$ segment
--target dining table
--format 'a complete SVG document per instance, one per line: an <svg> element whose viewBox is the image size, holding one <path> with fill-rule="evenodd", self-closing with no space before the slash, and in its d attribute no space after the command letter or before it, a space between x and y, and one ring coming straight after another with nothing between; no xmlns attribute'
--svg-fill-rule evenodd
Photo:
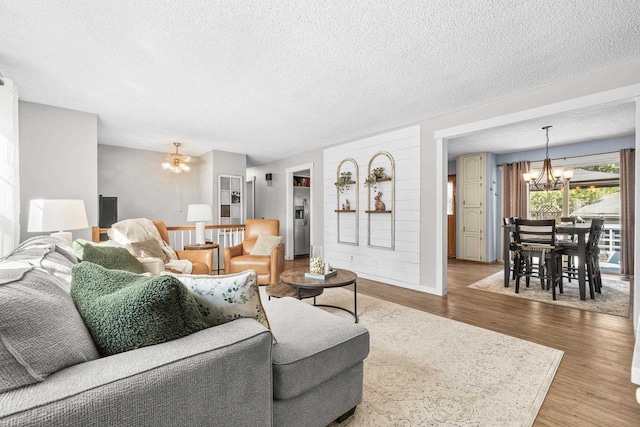
<svg viewBox="0 0 640 427"><path fill-rule="evenodd" d="M581 300L586 300L586 241L590 228L590 224L579 223L577 224L563 224L556 226L556 234L561 234L577 236L578 267L577 265L578 275L579 292ZM509 288L511 253L510 247L516 228L515 224L503 225L503 249L504 271L504 286Z"/></svg>

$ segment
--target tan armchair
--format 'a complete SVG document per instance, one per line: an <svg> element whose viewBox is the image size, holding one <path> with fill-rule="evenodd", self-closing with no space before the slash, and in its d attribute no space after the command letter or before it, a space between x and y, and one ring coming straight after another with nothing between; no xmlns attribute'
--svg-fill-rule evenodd
<svg viewBox="0 0 640 427"><path fill-rule="evenodd" d="M209 250L203 251L193 251L175 250L178 259L185 259L192 262L192 274L210 275L212 271L213 261L213 252ZM164 222L160 221L152 221L158 230L162 239L169 245L169 238L168 231Z"/></svg>
<svg viewBox="0 0 640 427"><path fill-rule="evenodd" d="M224 249L224 264L225 274L237 273L250 269L255 270L258 276L258 283L262 285L267 285L273 283L277 283L284 268L284 251L285 245L282 243L272 250L270 256L259 256L250 254L260 233L271 235L279 235L279 221L275 219L250 219L246 221L244 239L241 244Z"/></svg>

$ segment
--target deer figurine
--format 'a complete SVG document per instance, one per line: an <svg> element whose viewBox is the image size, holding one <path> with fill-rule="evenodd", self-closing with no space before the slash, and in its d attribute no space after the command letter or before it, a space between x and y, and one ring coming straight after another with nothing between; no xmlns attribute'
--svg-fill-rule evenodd
<svg viewBox="0 0 640 427"><path fill-rule="evenodd" d="M378 193L374 198L375 202L375 211L385 211L385 205L380 199L383 193L379 192Z"/></svg>

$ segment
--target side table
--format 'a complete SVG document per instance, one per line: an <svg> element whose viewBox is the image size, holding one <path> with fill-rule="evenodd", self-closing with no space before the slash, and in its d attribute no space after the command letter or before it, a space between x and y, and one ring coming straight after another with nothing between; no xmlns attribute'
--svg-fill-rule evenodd
<svg viewBox="0 0 640 427"><path fill-rule="evenodd" d="M205 243L203 244L190 244L184 245L184 250L209 250L213 251L215 248L217 251L217 267L216 271L218 275L220 272L220 251L219 244L215 243ZM210 274L214 270L212 267Z"/></svg>

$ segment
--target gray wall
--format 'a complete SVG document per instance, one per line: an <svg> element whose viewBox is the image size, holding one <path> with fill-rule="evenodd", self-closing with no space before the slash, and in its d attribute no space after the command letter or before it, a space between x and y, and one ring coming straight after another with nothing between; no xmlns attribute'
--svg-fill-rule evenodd
<svg viewBox="0 0 640 427"><path fill-rule="evenodd" d="M162 220L168 225L186 225L187 204L199 202L199 165L194 161L190 173L175 174L162 169L161 164L168 155L163 153L105 145L98 145L98 192L104 196L114 196L118 198L118 220L143 217L155 220Z"/></svg>
<svg viewBox="0 0 640 427"><path fill-rule="evenodd" d="M188 173L174 174L164 170L160 166L169 153L163 153L105 145L98 145L98 190L101 195L118 197L118 220L142 217L163 221L169 226L188 225L186 218L188 205L194 203L212 204L214 219L211 223L217 224L217 180L220 173L245 176L246 167L246 155L221 151L211 151L193 159L190 165L193 169Z"/></svg>
<svg viewBox="0 0 640 427"><path fill-rule="evenodd" d="M84 199L89 225L97 225L98 221L97 131L98 127L97 115L35 103L19 101L20 161L20 197L21 211L20 216L21 230L20 237L21 241L40 233L27 233L27 229L30 200L39 198L54 199ZM73 231L73 237L91 239L91 229Z"/></svg>
<svg viewBox="0 0 640 427"><path fill-rule="evenodd" d="M274 218L279 219L281 236L285 234L286 214L286 195L285 170L292 167L312 163L314 167L314 173L310 180L314 198L313 202L311 240L312 244L323 245L324 224L323 211L324 205L323 170L323 149L318 149L247 169L247 181L256 177L255 190L256 203L255 208L255 218ZM265 179L265 173L273 173L272 187L267 186Z"/></svg>

